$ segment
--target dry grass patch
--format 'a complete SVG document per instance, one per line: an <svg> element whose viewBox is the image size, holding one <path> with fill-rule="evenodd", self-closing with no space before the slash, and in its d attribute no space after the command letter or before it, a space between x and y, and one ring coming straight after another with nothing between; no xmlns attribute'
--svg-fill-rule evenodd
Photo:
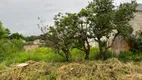
<svg viewBox="0 0 142 80"><path fill-rule="evenodd" d="M137 65L133 65L132 63L128 63L126 64L122 63L117 59L110 59L106 61L93 61L81 63L73 63L66 65L65 65L61 67L57 70L57 74L56 79L59 80L128 80L130 79L128 75L132 75L130 74L135 73L141 75L142 75L142 67ZM142 78L141 76L136 76L138 77L131 80L133 80L138 79L136 80L141 80Z"/></svg>
<svg viewBox="0 0 142 80"><path fill-rule="evenodd" d="M93 61L75 62L69 63L65 62L61 63L53 63L39 62L29 61L27 66L21 67L14 66L6 69L1 70L0 73L0 79L3 80L142 80L142 67L141 62L139 65L135 65L132 63L123 63L118 60L113 58L114 59L109 59L105 61Z"/></svg>

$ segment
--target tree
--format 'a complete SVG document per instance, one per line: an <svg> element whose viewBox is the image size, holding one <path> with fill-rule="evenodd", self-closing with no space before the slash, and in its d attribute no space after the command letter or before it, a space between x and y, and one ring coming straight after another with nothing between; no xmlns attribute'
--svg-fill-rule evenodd
<svg viewBox="0 0 142 80"><path fill-rule="evenodd" d="M85 19L87 19L86 16L87 18L86 14L85 9L82 9L79 13L75 14L77 13L71 14L71 13L67 15L71 16L69 18L70 21L68 25L70 25L72 30L72 33L75 33L72 35L74 40L75 40L75 44L74 47L80 50L85 52L85 58L83 59L87 59L85 60L89 59L90 49L91 45L90 47L89 40L88 41L89 37L90 33L89 35L90 31L90 29L88 24L88 20Z"/></svg>
<svg viewBox="0 0 142 80"><path fill-rule="evenodd" d="M23 35L20 34L16 32L17 33L13 33L10 35L10 39L15 39L19 40L20 39L24 39Z"/></svg>
<svg viewBox="0 0 142 80"><path fill-rule="evenodd" d="M18 52L22 50L23 50L23 44L22 40L18 40L16 39L10 40L9 38L10 34L10 30L8 28L4 28L1 22L0 23L0 60L6 59L5 58L6 56L13 53Z"/></svg>
<svg viewBox="0 0 142 80"><path fill-rule="evenodd" d="M94 39L99 45L99 51L100 56L103 60L106 59L106 53L109 48L113 45L116 38L116 37L121 36L122 36L126 39L132 32L133 31L130 24L129 23L130 20L134 18L134 12L136 11L136 7L137 5L135 1L133 1L130 3L124 3L117 7L113 4L113 0L92 0L94 1L90 2L88 6L84 9L83 9L78 13L66 13L66 15L64 15L60 13L54 17L54 25L52 26L48 26L40 29L44 32L46 38L45 38L49 44L47 45L51 44L50 47L51 47L58 50L58 53L60 53L60 49L65 55L67 60L69 61L69 58L71 58L70 51L72 48L77 48L85 52L86 54L85 59L89 59L90 47L88 39ZM112 34L114 35L111 45L107 45L108 41L109 41Z"/></svg>
<svg viewBox="0 0 142 80"><path fill-rule="evenodd" d="M32 35L30 36L25 36L24 39L25 41L29 42L39 39L44 39L42 37L45 35L40 35L36 36Z"/></svg>
<svg viewBox="0 0 142 80"><path fill-rule="evenodd" d="M99 44L99 49L101 57L103 60L106 59L105 54L107 50L111 47L115 40L117 36L125 36L125 37L132 32L132 29L130 25L129 26L129 21L134 18L134 13L136 10L136 2L132 1L131 3L126 3L122 4L118 7L117 7L113 4L113 0L93 0L93 1L89 3L89 5L85 8L85 12L88 20L89 28L91 29L90 36L91 37ZM110 38L112 33L115 35L110 46L108 45L107 44ZM115 9L116 8L118 9Z"/></svg>
<svg viewBox="0 0 142 80"><path fill-rule="evenodd" d="M63 18L60 18L61 21L58 20L60 19L56 17L55 19L56 19L55 25L61 26L65 26L61 28L64 30L62 30L60 29L61 32L64 31L62 32L66 32L66 37L67 37L68 34L68 38L66 38L67 39L65 42L68 41L69 38L69 41L71 41L71 48L74 47L72 48L76 48L80 50L85 52L86 56L85 54L85 59L89 59L90 47L90 45L88 39L89 35L88 37L89 28L86 20L82 20L85 18L84 12L83 14L83 11L78 12L80 13L66 13L66 15L64 16L61 17ZM63 34L61 33L59 33L59 34ZM63 36L65 37L65 35Z"/></svg>
<svg viewBox="0 0 142 80"><path fill-rule="evenodd" d="M4 28L1 22L0 23L0 39L7 38L8 36L9 30Z"/></svg>
<svg viewBox="0 0 142 80"><path fill-rule="evenodd" d="M68 14L64 16L60 13L54 17L54 25L52 26L45 26L47 27L43 26L41 29L41 30L45 35L45 39L48 47L52 47L51 48L56 50L58 53L59 54L63 56L64 57L65 55L65 57L67 61L71 61L71 56L70 51L73 47L74 41L73 36L74 32L73 34L74 31L71 30L73 30L70 25L71 24L70 21L71 18L69 18L70 15ZM64 54L64 55L62 55L61 50Z"/></svg>
<svg viewBox="0 0 142 80"><path fill-rule="evenodd" d="M60 49L62 47L63 47L63 43L60 47L57 45L58 42L56 41L60 41L64 42L64 46L66 43L65 49L66 48L68 47L69 48L65 51L64 47L62 51L65 53L66 52L69 52L65 54L71 54L69 53L70 49L75 48L80 49L78 50L84 51L86 55L85 54L85 59L89 59L90 47L90 45L88 39L89 35L88 37L88 25L86 21L87 20L83 20L84 17L85 19L84 14L81 10L81 12L77 14L75 13L66 13L66 15L64 16L60 14L56 15L55 20L56 30L54 27L54 30L52 26L50 29L51 30L52 28L52 31L50 32L55 33L55 32L59 34L57 35L60 35L58 39L57 40L57 36L56 39L54 35L54 38L52 34L52 38L52 40L50 36L49 38L48 36L48 39L46 40L48 40L51 39L50 42L51 41L49 44L48 42L48 45L51 44L51 42L53 42L57 44L56 45L55 47L54 45L55 48ZM61 40L59 39L62 38ZM63 40L65 41L62 41Z"/></svg>

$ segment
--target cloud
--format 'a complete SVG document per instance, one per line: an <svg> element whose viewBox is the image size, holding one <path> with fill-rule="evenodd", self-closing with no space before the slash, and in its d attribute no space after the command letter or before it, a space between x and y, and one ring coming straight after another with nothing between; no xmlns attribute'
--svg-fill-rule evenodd
<svg viewBox="0 0 142 80"><path fill-rule="evenodd" d="M135 0L139 3L142 3L142 0Z"/></svg>
<svg viewBox="0 0 142 80"><path fill-rule="evenodd" d="M7 27L13 32L19 32L25 35L28 35L37 34L41 33L39 28L38 30L38 28L37 24L39 24L39 21L36 19L39 17L46 19L46 24L50 24L49 25L53 24L53 19L54 15L55 15L59 12L65 13L66 12L77 12L82 8L86 7L88 3L88 1L93 1L91 0L1 0L0 5L0 19L3 23L5 27ZM116 3L120 2L120 0L115 0ZM138 0L140 1L142 0Z"/></svg>
<svg viewBox="0 0 142 80"><path fill-rule="evenodd" d="M58 13L59 12L77 12L82 8L86 6L88 2L88 0L1 0L0 7L0 19L3 23L5 27L7 27L13 32L17 32L21 33L25 35L30 35L34 33L34 34L38 33L36 34L40 33L40 29L38 29L37 24L39 23L37 19L39 17L46 19L46 23L50 25L53 24L53 19L54 15Z"/></svg>

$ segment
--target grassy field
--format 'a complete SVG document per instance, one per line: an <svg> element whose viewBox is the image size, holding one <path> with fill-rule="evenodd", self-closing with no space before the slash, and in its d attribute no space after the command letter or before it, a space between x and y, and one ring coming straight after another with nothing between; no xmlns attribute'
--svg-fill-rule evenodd
<svg viewBox="0 0 142 80"><path fill-rule="evenodd" d="M84 60L84 58L85 54L81 51L77 49L73 49L71 52L72 56L72 62L66 62L64 58L60 56L52 50L48 48L42 47L32 51L28 51L18 52L7 55L8 56L4 59L0 61L0 79L3 80L131 80L141 80L142 78L142 62L141 64L142 54L140 53L135 53L135 54L131 52L124 52L119 55L121 56L117 56L117 57L111 54L111 52L108 52L107 55L108 59L105 61L98 60L98 49L96 48L91 48L90 57L90 59L88 60ZM20 64L21 63L27 63L28 65L24 67L17 67L16 65Z"/></svg>
<svg viewBox="0 0 142 80"><path fill-rule="evenodd" d="M14 53L7 55L7 56L4 60L0 61L0 68L3 68L12 64L22 63L30 60L37 61L53 62L64 62L65 60L65 58L56 53L52 50L48 48L42 47L35 50L31 51L26 52L28 51L26 51ZM85 54L81 51L76 49L74 49L71 51L72 57L72 61L83 61L84 59ZM90 60L92 60L96 59L96 55L98 54L94 54L98 52L98 49L97 48L93 48L91 49Z"/></svg>

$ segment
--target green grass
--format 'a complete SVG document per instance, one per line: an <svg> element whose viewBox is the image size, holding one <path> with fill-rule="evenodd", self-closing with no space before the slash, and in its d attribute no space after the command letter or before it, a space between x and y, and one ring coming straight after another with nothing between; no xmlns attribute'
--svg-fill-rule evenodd
<svg viewBox="0 0 142 80"><path fill-rule="evenodd" d="M4 68L5 67L10 66L12 64L23 63L30 60L37 61L53 62L62 62L66 61L66 59L58 54L56 53L52 50L49 48L41 47L37 49L32 51L27 52L27 51L20 52L14 53L7 55L6 59L5 57L4 60L1 60L0 65L0 69ZM131 52L122 52L118 58L120 58L118 59L124 62L131 61L133 60L134 61L142 59L142 55L141 53L137 54L135 54ZM84 61L85 54L84 52L77 49L73 49L72 51L71 49L72 61L73 62ZM99 60L99 56L98 52L99 52L98 48L92 47L90 52L89 59L90 60ZM113 55L112 54L109 50L106 54L106 57L108 58L117 57Z"/></svg>
<svg viewBox="0 0 142 80"><path fill-rule="evenodd" d="M20 52L14 53L8 56L0 63L0 67L3 67L3 64L5 66L9 66L11 64L21 63L25 62L29 60L37 61L41 61L56 62L60 62L66 60L64 58L55 53L50 49L49 48L45 48L41 47L43 48L39 48L35 50L27 52L26 51L24 52Z"/></svg>
<svg viewBox="0 0 142 80"><path fill-rule="evenodd" d="M118 75L122 74L122 73L126 75L132 75L129 73L133 73L133 71L135 71L139 74L142 74L141 72L142 70L141 68L142 64L139 62L133 62L139 59L142 59L142 54L140 53L135 53L135 54L131 52L122 52L119 57L114 59L111 57L116 57L112 55L110 51L107 52L107 58L112 58L105 61L97 60L99 56L98 51L99 53L98 48L92 47L90 53L90 58L88 61L84 60L85 54L85 53L77 49L75 49L71 50L72 60L72 62L68 63L69 62L64 62L66 59L62 57L49 48L41 47L37 49L32 51L27 52L27 51L20 52L9 54L5 59L0 62L0 78L4 80L10 79L11 78L15 79L15 77L12 75L16 75L16 80L17 79L19 79L19 75L21 79L24 78L31 80L39 79L40 80L44 80L48 79L49 80L53 80L58 78L62 80L63 78L67 78L69 80L73 79L81 80L83 79L86 80L97 78L99 79L97 80L105 79L107 80L111 78L121 78L121 76L119 77ZM19 63L23 63L29 61L29 60L36 61L34 64L31 64L27 67L22 68L18 68L13 65L15 65ZM127 64L120 62L119 60L130 63L130 64ZM133 64L132 63L127 61L131 61L135 64ZM77 77L73 75L81 76L79 77ZM11 69L11 71L7 71L10 69ZM125 77L123 74L122 77ZM130 65L131 63L132 68ZM113 75L113 76L110 75L114 74ZM139 66L134 66L137 65ZM89 78L88 76L89 74Z"/></svg>
<svg viewBox="0 0 142 80"><path fill-rule="evenodd" d="M58 54L54 52L54 51L49 48L42 47L40 48L39 48L35 50L27 52L27 51L20 52L14 53L7 55L7 57L3 60L2 60L0 64L0 68L2 68L6 66L8 66L12 64L22 63L30 60L36 61L40 61L53 62L61 62L66 61L66 59ZM72 57L72 61L84 61L85 54L84 52L77 49L73 49L71 52ZM97 55L96 53L98 53L98 49L96 48L91 48L90 57L89 55L90 59L91 60L95 60Z"/></svg>
<svg viewBox="0 0 142 80"><path fill-rule="evenodd" d="M124 62L128 62L133 61L137 62L138 61L142 61L142 51L141 53L139 52L140 53L127 52L121 52L118 58L120 58L118 59Z"/></svg>

